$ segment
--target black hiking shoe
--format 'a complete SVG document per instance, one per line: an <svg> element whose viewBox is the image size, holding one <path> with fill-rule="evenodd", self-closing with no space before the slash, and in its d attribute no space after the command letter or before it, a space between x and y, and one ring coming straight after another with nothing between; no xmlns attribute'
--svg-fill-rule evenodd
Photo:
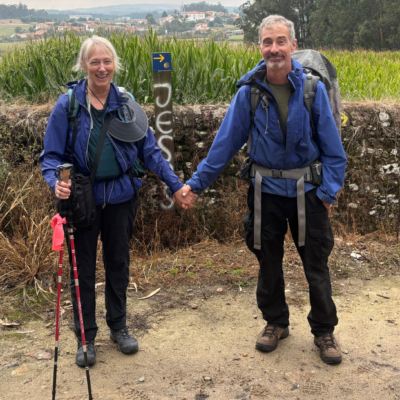
<svg viewBox="0 0 400 400"><path fill-rule="evenodd" d="M126 327L116 331L110 328L110 338L113 342L117 343L120 350L123 354L132 354L138 352L138 343L136 339L130 335Z"/></svg>
<svg viewBox="0 0 400 400"><path fill-rule="evenodd" d="M96 360L96 353L94 345L95 341L93 340L87 340L86 343L88 366L91 366L95 364ZM85 367L84 353L83 350L82 341L78 340L78 350L76 356L76 364L81 367Z"/></svg>

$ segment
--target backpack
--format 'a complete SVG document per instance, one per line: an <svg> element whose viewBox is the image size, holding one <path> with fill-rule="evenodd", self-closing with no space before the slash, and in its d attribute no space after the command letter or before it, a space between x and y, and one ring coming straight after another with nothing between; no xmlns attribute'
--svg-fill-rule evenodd
<svg viewBox="0 0 400 400"><path fill-rule="evenodd" d="M325 86L327 91L334 120L341 138L341 100L336 69L326 57L317 51L313 50L301 50L293 53L292 58L301 64L306 75L306 79L304 87L303 100L310 117L310 123L314 138L316 134L311 112L312 105L314 100L316 87L320 80ZM256 85L251 83L251 124L249 132L249 138L247 144L247 152L250 154L252 138L252 128L254 124L255 113L262 98L262 105L266 112L268 122L268 108L269 102L267 94Z"/></svg>
<svg viewBox="0 0 400 400"><path fill-rule="evenodd" d="M70 128L73 128L73 134L72 138L71 149L74 149L76 138L76 134L78 123L77 116L79 109L80 105L73 93L73 89L69 87L68 92L68 98L69 102L68 109L68 119ZM133 171L129 170L130 178L133 183L133 177L137 177L139 178L145 176L145 171L143 162L138 159L136 159L134 164ZM122 93L122 97L129 97L135 100L134 96L124 88L122 87L118 87L119 91Z"/></svg>

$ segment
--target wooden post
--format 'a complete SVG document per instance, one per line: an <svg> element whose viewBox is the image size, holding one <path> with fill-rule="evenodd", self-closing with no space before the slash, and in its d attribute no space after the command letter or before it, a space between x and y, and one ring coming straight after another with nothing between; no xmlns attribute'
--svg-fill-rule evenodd
<svg viewBox="0 0 400 400"><path fill-rule="evenodd" d="M174 152L173 129L172 125L173 121L172 106L172 90L171 67L171 53L153 53L153 68L154 90L155 120L155 133L157 144L162 151L164 157L169 163L172 169L175 170L174 161ZM170 210L174 208L174 203L165 184L161 184L158 189L161 210Z"/></svg>

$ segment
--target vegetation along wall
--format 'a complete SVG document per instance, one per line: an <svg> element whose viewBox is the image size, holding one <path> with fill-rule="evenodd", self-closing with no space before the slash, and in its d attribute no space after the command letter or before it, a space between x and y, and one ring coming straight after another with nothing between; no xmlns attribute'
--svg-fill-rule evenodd
<svg viewBox="0 0 400 400"><path fill-rule="evenodd" d="M399 225L400 168L399 164L400 106L387 103L343 103L343 110L348 118L342 132L342 139L348 159L345 186L339 195L339 200L333 211L333 222L337 233L342 231L364 234L382 229L387 233L397 233ZM144 179L144 185L141 191L141 206L136 223L135 244L145 247L159 245L172 247L207 236L223 240L242 234L241 220L246 208L246 193L248 184L238 179L238 170L246 154L244 148L231 162L221 176L199 199L194 211L185 212L177 209L170 212L160 212L158 206L157 176L150 171ZM36 198L37 204L30 204L31 209L24 203L23 209L31 215L41 215L41 222L45 213L50 217L55 214L53 196L40 176L38 161L46 125L53 104L36 107L0 106L0 147L1 151L0 180L4 187L0 207L0 227L6 231L21 222L16 220L11 224L5 224L5 193L13 184L16 190L29 187L32 193L25 192L26 198ZM197 106L174 106L174 117L176 170L182 180L187 180L196 169L197 164L206 156L228 107L227 105L201 105ZM154 118L152 106L145 109L151 124L154 128ZM20 210L18 219L25 212ZM35 208L41 208L40 214ZM33 173L33 178L28 178Z"/></svg>

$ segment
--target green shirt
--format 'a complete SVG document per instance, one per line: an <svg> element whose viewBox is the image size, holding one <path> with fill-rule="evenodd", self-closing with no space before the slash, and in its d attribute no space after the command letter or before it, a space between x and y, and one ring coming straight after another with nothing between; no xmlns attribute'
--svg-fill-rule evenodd
<svg viewBox="0 0 400 400"><path fill-rule="evenodd" d="M115 150L109 138L106 135L103 147L98 167L95 179L98 180L109 180L117 177L122 174L122 170L116 157ZM90 112L93 123L93 127L90 134L88 150L89 162L90 169L92 169L97 150L98 144L100 137L104 119L108 105L108 98L102 110L98 110L92 106L90 108Z"/></svg>
<svg viewBox="0 0 400 400"><path fill-rule="evenodd" d="M279 108L281 129L283 133L284 137L284 142L286 142L287 119L288 117L289 100L292 93L292 88L290 82L282 84L274 84L270 83L266 78L265 82L272 92L277 102Z"/></svg>

